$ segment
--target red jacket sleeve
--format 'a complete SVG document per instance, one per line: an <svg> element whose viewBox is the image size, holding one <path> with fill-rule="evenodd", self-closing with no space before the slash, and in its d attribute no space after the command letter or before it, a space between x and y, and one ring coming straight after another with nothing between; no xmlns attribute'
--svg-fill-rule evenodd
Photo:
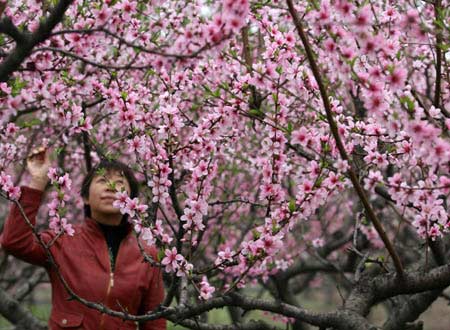
<svg viewBox="0 0 450 330"><path fill-rule="evenodd" d="M164 298L164 285L162 277L162 270L156 267L152 267L152 276L150 284L146 292L143 297L141 305L139 309L139 314L144 314L154 310L159 304L161 304ZM153 321L148 321L144 323L139 324L139 330L166 330L166 319L158 319ZM155 251L151 251L155 253L151 253L156 261L156 255Z"/></svg>
<svg viewBox="0 0 450 330"><path fill-rule="evenodd" d="M0 240L1 247L8 253L16 257L32 264L44 266L48 260L44 249L39 244L33 235L31 228L29 227L16 204L14 203L11 208L9 215L5 223ZM23 208L25 213L32 224L35 225L36 221L36 215L42 200L43 192L27 187L21 187L21 195L19 202ZM40 234L44 242L50 242L52 233L47 231Z"/></svg>

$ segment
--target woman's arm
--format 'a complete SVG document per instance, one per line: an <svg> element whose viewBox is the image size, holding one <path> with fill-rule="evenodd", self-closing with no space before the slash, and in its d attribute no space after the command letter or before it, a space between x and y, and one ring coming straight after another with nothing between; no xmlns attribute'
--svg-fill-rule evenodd
<svg viewBox="0 0 450 330"><path fill-rule="evenodd" d="M46 264L47 258L45 250L37 241L33 235L32 231L22 215L18 206L14 203L10 210L9 216L5 223L3 232L0 238L0 243L3 249L8 253L13 255L18 258L30 263L42 266ZM19 202L23 208L25 214L34 226L36 222L36 217L42 198L43 192L39 190L28 187L21 187L21 195ZM40 236L46 242L51 241L50 233L46 232Z"/></svg>
<svg viewBox="0 0 450 330"><path fill-rule="evenodd" d="M29 263L40 265L45 265L47 258L45 250L36 240L30 227L26 222L18 206L14 203L11 209L7 220L4 226L3 232L0 238L0 244L5 251ZM42 148L33 151L27 160L27 167L31 177L29 187L22 187L19 202L26 216L33 226L35 225L37 212L41 203L43 192L48 181L47 175L50 164L49 156L46 149ZM43 232L40 237L46 242L49 242L54 234L50 232Z"/></svg>

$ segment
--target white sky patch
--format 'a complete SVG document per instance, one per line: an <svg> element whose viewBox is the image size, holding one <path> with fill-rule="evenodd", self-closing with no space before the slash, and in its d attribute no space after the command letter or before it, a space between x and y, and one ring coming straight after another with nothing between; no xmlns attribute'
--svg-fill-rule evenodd
<svg viewBox="0 0 450 330"><path fill-rule="evenodd" d="M257 32L259 30L258 26L254 24L253 26L252 24L249 30L251 34L252 32L252 34Z"/></svg>
<svg viewBox="0 0 450 330"><path fill-rule="evenodd" d="M200 10L200 15L203 17L208 18L212 16L212 11L210 7L206 5L203 5Z"/></svg>

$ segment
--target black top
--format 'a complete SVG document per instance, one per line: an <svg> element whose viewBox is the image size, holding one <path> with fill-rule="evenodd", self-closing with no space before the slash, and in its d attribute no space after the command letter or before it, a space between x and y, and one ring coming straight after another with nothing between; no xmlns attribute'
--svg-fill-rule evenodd
<svg viewBox="0 0 450 330"><path fill-rule="evenodd" d="M120 244L123 239L128 233L129 229L129 225L126 221L122 221L121 225L115 226L107 225L103 224L99 224L104 234L107 244L109 252L111 265L111 271L114 271L116 258L117 256Z"/></svg>

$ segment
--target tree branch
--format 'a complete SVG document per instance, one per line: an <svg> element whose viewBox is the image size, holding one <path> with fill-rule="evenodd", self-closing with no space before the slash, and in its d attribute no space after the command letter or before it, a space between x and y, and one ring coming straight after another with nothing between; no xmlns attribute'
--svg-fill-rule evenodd
<svg viewBox="0 0 450 330"><path fill-rule="evenodd" d="M10 18L5 16L0 21L0 32L9 36L18 44L16 45L21 45L27 41L27 35L24 33L20 32L16 26L13 23Z"/></svg>
<svg viewBox="0 0 450 330"><path fill-rule="evenodd" d="M430 292L420 293L406 299L404 303L400 306L391 310L388 320L383 324L383 330L393 330L404 329L407 322L413 322L439 297L443 290L439 289L440 290L434 290Z"/></svg>
<svg viewBox="0 0 450 330"><path fill-rule="evenodd" d="M46 271L43 269L36 269L29 279L18 288L17 289L14 295L14 299L21 301L44 279L46 275Z"/></svg>
<svg viewBox="0 0 450 330"><path fill-rule="evenodd" d="M297 31L299 34L306 52L307 57L318 85L326 113L328 123L333 136L342 159L348 161L349 159L343 143L339 135L338 128L333 116L327 92L321 78L321 74L315 60L306 35L299 17L294 7L292 0L287 0L289 11L294 21ZM352 183L367 213L368 217L372 222L376 230L383 242L386 248L391 256L398 275L402 276L404 272L402 263L400 259L375 212L373 211L366 194L361 185L354 169L351 163L349 162L350 167L348 173Z"/></svg>
<svg viewBox="0 0 450 330"><path fill-rule="evenodd" d="M0 65L0 81L4 82L8 80L10 75L15 71L16 71L21 64L31 53L33 48L38 44L44 41L49 37L52 30L62 19L65 12L73 0L60 0L56 6L51 10L49 15L39 26L36 32L27 36L22 42L17 44L13 51L8 55Z"/></svg>
<svg viewBox="0 0 450 330"><path fill-rule="evenodd" d="M440 107L441 80L442 62L442 51L440 47L443 45L442 34L441 29L436 23L435 28L437 29L436 34L436 79L435 88L434 101L433 103L436 108ZM435 0L434 5L435 21L439 20L441 16L440 12L442 9L441 4L441 0Z"/></svg>
<svg viewBox="0 0 450 330"><path fill-rule="evenodd" d="M43 323L36 318L28 311L22 307L20 302L10 297L4 290L0 288L0 314L8 320L8 321L16 326L16 328L23 329L30 329L43 330L47 329L47 325Z"/></svg>

